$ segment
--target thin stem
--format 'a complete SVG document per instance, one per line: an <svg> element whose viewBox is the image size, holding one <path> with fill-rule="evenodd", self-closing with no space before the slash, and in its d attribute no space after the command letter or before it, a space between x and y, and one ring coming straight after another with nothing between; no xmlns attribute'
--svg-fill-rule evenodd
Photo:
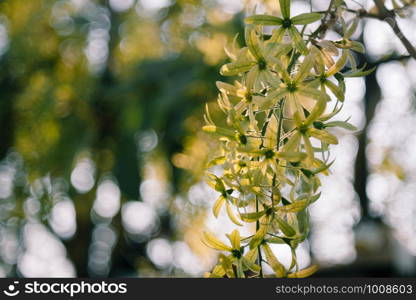
<svg viewBox="0 0 416 300"><path fill-rule="evenodd" d="M263 262L261 251L260 245L257 246L258 252L258 262L260 269L260 270L259 274L260 278L264 278L263 277L262 260ZM256 197L256 213L260 212L259 211L259 203L257 195ZM256 221L256 230L257 232L260 228L260 222L258 218Z"/></svg>
<svg viewBox="0 0 416 300"><path fill-rule="evenodd" d="M331 0L330 4L329 4L328 8L324 13L321 24L309 37L308 43L313 39L317 37L319 33L325 33L327 30L328 29L327 20L326 20L331 11L332 7L334 3L334 0Z"/></svg>
<svg viewBox="0 0 416 300"><path fill-rule="evenodd" d="M397 23L395 14L398 10L388 10L385 6L382 0L374 0L378 10L377 14L368 12L363 9L358 10L348 9L346 11L357 14L358 17L363 18L363 17L376 19L387 22L392 29L395 34L400 40L408 52L410 56L416 59L416 49L407 38L403 33ZM413 0L410 5L416 3ZM402 9L408 8L405 5Z"/></svg>
<svg viewBox="0 0 416 300"><path fill-rule="evenodd" d="M375 3L379 11L379 13L383 18L389 25L393 30L395 34L401 41L404 46L411 56L416 59L416 50L411 43L406 37L403 33L398 25L395 17L395 13L388 10L385 6L382 0L374 0Z"/></svg>
<svg viewBox="0 0 416 300"><path fill-rule="evenodd" d="M279 151L280 147L280 142L282 129L283 117L283 111L285 102L285 98L282 98L280 102L279 120L279 122L277 130L277 151Z"/></svg>

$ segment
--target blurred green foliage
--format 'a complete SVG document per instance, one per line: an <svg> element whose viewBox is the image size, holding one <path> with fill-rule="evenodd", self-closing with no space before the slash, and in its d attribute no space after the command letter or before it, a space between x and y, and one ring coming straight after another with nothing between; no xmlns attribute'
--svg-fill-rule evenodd
<svg viewBox="0 0 416 300"><path fill-rule="evenodd" d="M217 64L224 59L223 46L241 27L239 19L220 12L214 2L184 1L161 1L161 7L146 8L144 3L132 1L128 7L123 7L123 1L16 0L0 2L1 49L0 66L0 158L2 166L16 171L12 177L11 192L1 194L1 230L3 237L11 233L18 242L14 258L8 258L0 254L2 268L7 276L23 275L16 265L24 249L22 230L27 223L41 222L52 232L50 217L52 207L64 198L72 201L75 207L77 231L68 239L61 237L78 276L104 276L134 274L138 265L147 262L145 250L146 240L134 241L124 230L120 214L110 218L92 218L97 187L102 179L110 176L120 187L122 203L128 200L142 201L139 191L146 164L154 159L164 160L163 170L171 184L170 199L181 192L181 187L189 185L192 179L173 163L171 157L184 150L184 144L200 129L203 103L215 97L215 82L218 78ZM100 224L111 226L118 236L107 271L97 272L88 267L93 230ZM86 158L93 166L93 186L84 190L74 187L74 168ZM171 218L172 209L161 216L162 229L152 236L160 235L174 240L182 234ZM29 199L37 205L39 209L27 210ZM156 139L157 146L149 144L148 138Z"/></svg>

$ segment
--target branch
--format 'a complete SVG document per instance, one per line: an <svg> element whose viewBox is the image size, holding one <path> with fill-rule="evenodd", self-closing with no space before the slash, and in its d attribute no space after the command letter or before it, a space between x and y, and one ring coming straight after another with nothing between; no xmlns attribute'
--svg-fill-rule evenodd
<svg viewBox="0 0 416 300"><path fill-rule="evenodd" d="M404 46L411 56L416 59L416 50L410 42L404 35L398 25L396 19L395 13L388 10L384 5L383 1L381 0L374 0L375 3L379 11L379 14L384 17L383 19L388 23L393 30L396 35L401 41Z"/></svg>
<svg viewBox="0 0 416 300"><path fill-rule="evenodd" d="M385 6L382 0L374 0L375 3L378 10L378 14L370 13L362 9L358 10L347 9L348 12L354 13L358 15L359 17L363 17L372 18L387 22L392 29L395 34L400 40L408 52L410 56L416 59L416 49L406 37L401 30L397 23L396 16L395 14L396 10L388 10ZM410 3L415 3L415 0Z"/></svg>

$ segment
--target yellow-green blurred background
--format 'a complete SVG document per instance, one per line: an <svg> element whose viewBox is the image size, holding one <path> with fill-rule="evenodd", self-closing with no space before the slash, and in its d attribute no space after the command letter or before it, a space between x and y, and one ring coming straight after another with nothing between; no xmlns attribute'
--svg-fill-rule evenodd
<svg viewBox="0 0 416 300"><path fill-rule="evenodd" d="M216 194L203 183L204 164L216 148L214 142L200 131L204 105L208 102L216 119L222 117L214 105L216 97L215 80L226 80L217 73L226 59L223 48L240 32L238 40L242 44L243 19L247 13L270 11L278 13L278 1L206 0L1 0L0 5L0 275L30 277L202 276L215 263L215 254L200 243L200 234L205 228L221 234L233 227L222 215L217 221L210 213ZM347 97L342 118L352 116L351 122L361 129L356 133L337 132L341 143L332 150L336 159L331 176L323 179L323 196L311 209L312 235L297 251L303 267L314 261L322 266L316 276L416 276L416 126L415 103L416 62L404 56L406 52L387 24L373 19L363 21L353 38L365 42L368 54L357 58L379 68L367 78L347 79ZM293 1L293 14L315 10L325 10L329 1ZM399 24L409 39L416 44L414 9L410 8ZM290 262L290 249L277 245L274 250L286 265ZM347 1L349 7L372 9L372 0ZM337 39L337 30L329 30L328 38Z"/></svg>

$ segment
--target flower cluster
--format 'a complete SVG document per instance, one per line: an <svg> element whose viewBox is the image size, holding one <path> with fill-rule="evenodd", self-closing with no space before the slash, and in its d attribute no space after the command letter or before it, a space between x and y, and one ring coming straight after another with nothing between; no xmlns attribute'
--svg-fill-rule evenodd
<svg viewBox="0 0 416 300"><path fill-rule="evenodd" d="M203 131L217 135L221 151L208 165L208 169L218 165L223 173L219 176L207 171L207 183L220 194L212 209L216 218L221 210L225 209L231 221L238 226L252 226L253 234L243 238L237 229L228 235L230 246L217 239L212 233L204 233L203 240L206 245L222 252L217 265L207 277L264 277L262 265L266 263L272 268L276 277L307 277L316 270L316 265L299 271L295 249L308 237L309 225L307 208L319 198L320 174L328 175L330 165L329 156L329 145L338 144L337 137L331 133L332 126L354 131L355 127L346 121L332 120L342 108L345 97L345 77L362 76L370 72L357 68L352 51L364 52L362 44L349 40L357 26L357 21L346 23L342 16L342 1L330 9L342 31L342 40L332 41L320 38L322 26L310 34L304 34L306 25L320 20L323 25L328 15L313 12L290 17L290 0L280 0L282 17L266 15L254 15L246 18L245 39L246 47L239 49L235 45L226 51L231 61L220 68L223 76L240 76L234 83L216 82L219 90L218 105L225 115L224 126L218 126L213 122L207 106L205 117L207 125L203 127ZM271 249L270 244L287 244L292 252L292 264L286 269ZM273 26L272 34L264 34L264 25ZM304 25L302 31L298 31L297 25Z"/></svg>

